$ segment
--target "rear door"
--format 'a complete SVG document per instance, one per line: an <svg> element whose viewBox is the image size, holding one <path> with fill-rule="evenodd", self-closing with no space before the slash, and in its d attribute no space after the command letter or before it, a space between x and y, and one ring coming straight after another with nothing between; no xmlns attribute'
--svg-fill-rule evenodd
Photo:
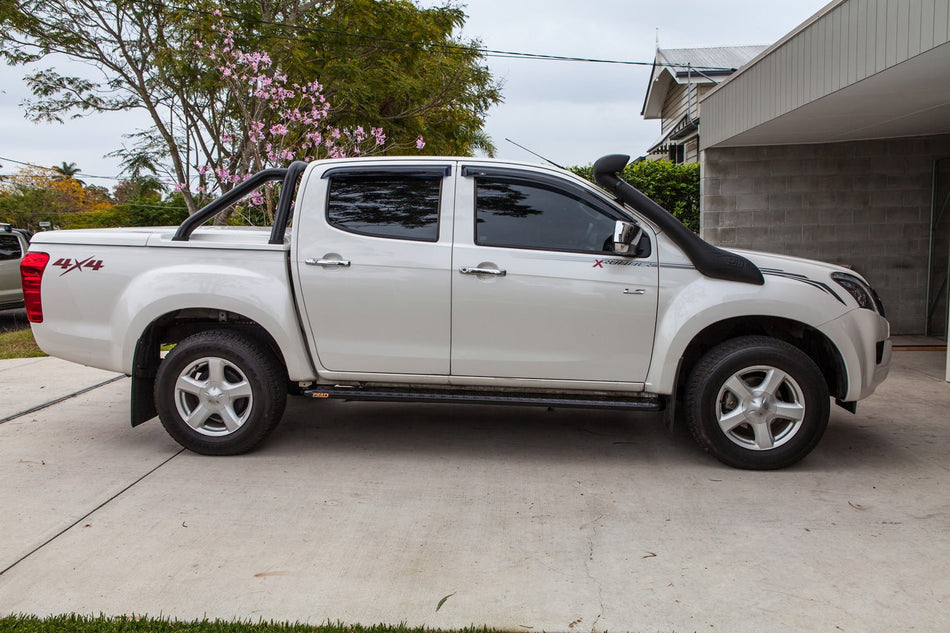
<svg viewBox="0 0 950 633"><path fill-rule="evenodd" d="M325 369L336 372L441 375L449 373L452 209L455 201L452 164L415 164L330 166L319 176L312 176L302 199L302 211L296 221L295 266L313 353Z"/></svg>
<svg viewBox="0 0 950 633"><path fill-rule="evenodd" d="M631 217L578 184L554 176L506 168L465 166L458 180L452 294L452 375L578 381L643 382L651 359L657 304L658 274L653 234L643 236L639 257L625 257L611 252L615 220L633 221Z"/></svg>

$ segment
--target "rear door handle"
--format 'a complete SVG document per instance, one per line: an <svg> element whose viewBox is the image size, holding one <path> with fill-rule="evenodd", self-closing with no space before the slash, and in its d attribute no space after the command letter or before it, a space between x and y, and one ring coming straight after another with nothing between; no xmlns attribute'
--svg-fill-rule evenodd
<svg viewBox="0 0 950 633"><path fill-rule="evenodd" d="M478 275L480 274L496 276L506 276L506 270L474 267L462 267L458 269L461 274L472 275Z"/></svg>
<svg viewBox="0 0 950 633"><path fill-rule="evenodd" d="M349 260L327 259L306 258L305 264L310 265L328 267L349 267L351 262Z"/></svg>

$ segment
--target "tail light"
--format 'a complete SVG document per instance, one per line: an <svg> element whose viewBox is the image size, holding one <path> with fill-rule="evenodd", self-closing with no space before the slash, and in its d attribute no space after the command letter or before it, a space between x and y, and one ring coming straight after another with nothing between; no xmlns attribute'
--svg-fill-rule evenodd
<svg viewBox="0 0 950 633"><path fill-rule="evenodd" d="M43 314L41 298L41 284L43 275L50 258L47 253L39 252L28 252L21 262L20 267L23 295L28 318L31 323L43 323Z"/></svg>

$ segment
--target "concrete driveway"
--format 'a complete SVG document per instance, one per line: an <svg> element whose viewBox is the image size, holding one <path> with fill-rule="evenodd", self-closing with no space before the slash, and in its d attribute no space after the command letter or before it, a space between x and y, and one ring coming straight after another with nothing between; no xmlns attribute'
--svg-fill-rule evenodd
<svg viewBox="0 0 950 633"><path fill-rule="evenodd" d="M655 418L611 412L302 401L293 399L282 425L261 451L237 458L207 458L181 451L155 421L133 430L127 423L128 380L53 359L0 360L0 612L46 614L66 612L289 620L302 622L397 623L443 627L478 625L524 631L945 631L950 615L950 387L942 381L943 353L896 352L892 376L854 417L837 409L822 444L802 465L781 472L759 473L727 469L698 451L682 428L670 436Z"/></svg>

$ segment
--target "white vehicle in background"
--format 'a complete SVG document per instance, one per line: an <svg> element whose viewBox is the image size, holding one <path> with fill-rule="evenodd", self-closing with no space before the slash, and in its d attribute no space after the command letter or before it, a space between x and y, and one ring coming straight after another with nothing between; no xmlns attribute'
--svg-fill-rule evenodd
<svg viewBox="0 0 950 633"><path fill-rule="evenodd" d="M37 343L50 355L132 376L132 425L158 417L181 445L203 454L236 454L256 448L280 421L288 392L323 398L587 407L683 413L699 445L723 462L740 468L769 469L792 465L814 449L828 424L831 398L850 411L886 377L890 359L889 327L881 305L866 280L848 269L789 257L722 250L701 240L660 207L616 176L629 157L608 155L593 166L599 188L563 170L543 166L466 158L371 158L328 160L263 171L174 228L56 231L37 234L22 267L27 306ZM199 227L215 214L272 179L283 183L272 228ZM163 359L160 349L175 344Z"/></svg>
<svg viewBox="0 0 950 633"><path fill-rule="evenodd" d="M22 308L24 304L19 268L21 260L25 254L29 245L31 233L22 229L15 229L6 223L0 223L0 310Z"/></svg>

